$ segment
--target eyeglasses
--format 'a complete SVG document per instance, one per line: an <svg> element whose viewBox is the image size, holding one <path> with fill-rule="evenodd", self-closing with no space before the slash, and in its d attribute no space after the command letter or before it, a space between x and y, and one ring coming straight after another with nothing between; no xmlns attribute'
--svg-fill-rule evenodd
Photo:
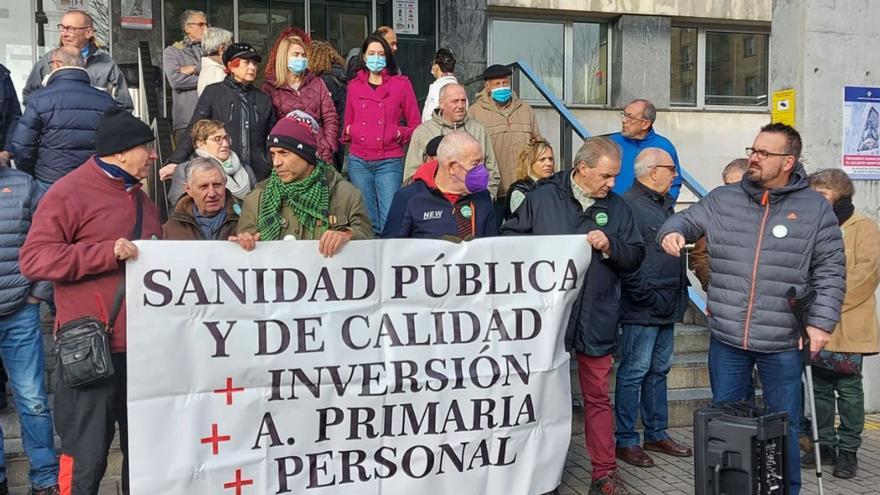
<svg viewBox="0 0 880 495"><path fill-rule="evenodd" d="M215 135L217 136L212 136L207 138L207 141L210 141L217 145L224 141L229 142L231 142L231 139L229 135Z"/></svg>
<svg viewBox="0 0 880 495"><path fill-rule="evenodd" d="M676 166L674 164L668 165L670 164L654 164L649 167L658 168L666 168L671 170L674 171L676 170Z"/></svg>
<svg viewBox="0 0 880 495"><path fill-rule="evenodd" d="M760 160L765 160L771 156L775 157L780 156L793 156L789 153L775 153L765 150L761 149L757 149L750 147L745 148L746 156L750 157L754 154L756 154Z"/></svg>
<svg viewBox="0 0 880 495"><path fill-rule="evenodd" d="M59 32L76 32L82 30L86 30L91 28L91 26L80 27L72 26L66 26L62 24L59 24L56 26Z"/></svg>
<svg viewBox="0 0 880 495"><path fill-rule="evenodd" d="M620 117L621 121L637 120L638 121L647 121L647 119L637 117L631 114L625 112L621 112Z"/></svg>

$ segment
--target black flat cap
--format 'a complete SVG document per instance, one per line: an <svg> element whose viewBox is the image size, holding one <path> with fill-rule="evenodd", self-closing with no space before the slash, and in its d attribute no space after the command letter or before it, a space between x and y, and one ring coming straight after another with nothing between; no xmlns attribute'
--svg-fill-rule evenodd
<svg viewBox="0 0 880 495"><path fill-rule="evenodd" d="M237 58L255 60L258 64L262 61L261 57L249 43L245 43L234 43L225 49L222 58L224 66L228 64L231 61Z"/></svg>
<svg viewBox="0 0 880 495"><path fill-rule="evenodd" d="M490 66L486 68L482 75L483 79L485 80L501 78L511 76L512 71L509 67L499 64L495 64Z"/></svg>

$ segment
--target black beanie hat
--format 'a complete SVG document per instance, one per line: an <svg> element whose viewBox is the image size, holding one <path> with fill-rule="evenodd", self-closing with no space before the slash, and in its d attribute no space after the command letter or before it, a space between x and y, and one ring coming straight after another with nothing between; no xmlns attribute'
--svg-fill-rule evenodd
<svg viewBox="0 0 880 495"><path fill-rule="evenodd" d="M99 122L95 139L97 156L107 156L130 149L155 140L155 136L151 128L138 118L133 116L129 111L114 106L107 109Z"/></svg>

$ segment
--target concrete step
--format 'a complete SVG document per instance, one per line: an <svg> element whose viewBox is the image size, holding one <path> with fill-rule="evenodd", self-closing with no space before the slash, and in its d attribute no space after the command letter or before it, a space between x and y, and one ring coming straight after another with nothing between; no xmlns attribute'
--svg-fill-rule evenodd
<svg viewBox="0 0 880 495"><path fill-rule="evenodd" d="M708 367L708 354L705 352L698 352L694 353L688 353L676 354L673 358L673 365L667 377L667 386L669 390L696 388L706 388L710 386ZM616 383L616 376L617 364L615 364L615 368L611 378L610 385L611 390L613 391ZM573 375L573 379L576 379L576 375Z"/></svg>
<svg viewBox="0 0 880 495"><path fill-rule="evenodd" d="M695 353L704 353L708 352L709 344L709 335L708 330L704 325L688 324L682 324L680 323L675 325L674 336L674 351L676 354Z"/></svg>

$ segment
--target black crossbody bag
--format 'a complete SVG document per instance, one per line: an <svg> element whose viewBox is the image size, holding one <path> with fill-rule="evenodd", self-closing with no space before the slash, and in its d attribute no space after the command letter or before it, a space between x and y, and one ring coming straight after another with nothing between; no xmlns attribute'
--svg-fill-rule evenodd
<svg viewBox="0 0 880 495"><path fill-rule="evenodd" d="M55 352L63 380L67 387L72 388L83 387L114 376L115 371L111 358L111 351L109 337L121 308L125 292L125 280L124 276L115 293L112 309L106 324L96 317L83 317L66 323L60 327L56 333L56 341ZM131 239L140 239L143 217L142 195L136 194L136 221Z"/></svg>

